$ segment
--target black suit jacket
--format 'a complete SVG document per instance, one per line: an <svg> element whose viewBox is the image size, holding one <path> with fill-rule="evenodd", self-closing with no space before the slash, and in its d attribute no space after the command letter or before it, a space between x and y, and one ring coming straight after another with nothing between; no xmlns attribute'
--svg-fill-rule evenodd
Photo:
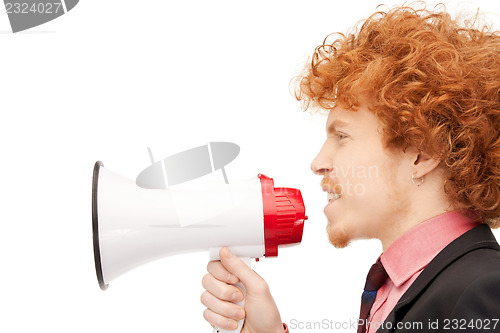
<svg viewBox="0 0 500 333"><path fill-rule="evenodd" d="M481 225L470 230L455 240L442 250L427 266L400 299L382 326L378 329L376 333L404 332L500 332L500 248L488 225Z"/></svg>

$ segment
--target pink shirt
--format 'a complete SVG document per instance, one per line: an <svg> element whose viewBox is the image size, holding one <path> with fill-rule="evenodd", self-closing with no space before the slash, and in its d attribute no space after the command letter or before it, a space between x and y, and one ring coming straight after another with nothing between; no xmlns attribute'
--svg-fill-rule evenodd
<svg viewBox="0 0 500 333"><path fill-rule="evenodd" d="M469 230L482 223L472 211L468 211L465 216L456 211L452 211L439 215L419 224L408 231L396 240L380 257L382 263L388 274L389 278L385 284L379 289L374 303L370 312L370 324L366 333L374 333L390 313L400 298L434 257L446 247L451 242Z"/></svg>

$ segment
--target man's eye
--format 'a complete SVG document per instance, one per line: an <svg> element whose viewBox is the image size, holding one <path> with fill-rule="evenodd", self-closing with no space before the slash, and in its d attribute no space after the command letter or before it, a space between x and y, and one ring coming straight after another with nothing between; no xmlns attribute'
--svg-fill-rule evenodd
<svg viewBox="0 0 500 333"><path fill-rule="evenodd" d="M345 135L341 133L338 133L337 131L336 135L338 140L343 140L341 139L347 138L347 135Z"/></svg>

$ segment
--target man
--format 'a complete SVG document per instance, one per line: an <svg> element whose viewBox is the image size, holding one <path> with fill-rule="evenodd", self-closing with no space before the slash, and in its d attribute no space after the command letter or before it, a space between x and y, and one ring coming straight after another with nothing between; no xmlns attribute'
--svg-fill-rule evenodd
<svg viewBox="0 0 500 333"><path fill-rule="evenodd" d="M358 30L316 48L311 64L297 80L296 95L306 109L313 107L328 112L326 141L311 166L313 173L323 176L322 187L327 194L328 205L323 209L328 221L327 230L331 244L339 248L345 247L354 239L376 238L382 242L383 252L369 272L362 299L358 332L420 331L425 332L500 332L500 256L499 247L490 229L500 226L500 33L490 31L485 27L462 26L443 11L399 7L388 11L376 13L366 20ZM226 249L222 248L220 261L208 263L208 273L201 281L206 290L200 301L206 306L205 319L223 329L235 329L237 319L246 318L242 332L283 332L286 328L264 280ZM239 289L231 286L239 280L247 287L245 309L232 303L243 299Z"/></svg>

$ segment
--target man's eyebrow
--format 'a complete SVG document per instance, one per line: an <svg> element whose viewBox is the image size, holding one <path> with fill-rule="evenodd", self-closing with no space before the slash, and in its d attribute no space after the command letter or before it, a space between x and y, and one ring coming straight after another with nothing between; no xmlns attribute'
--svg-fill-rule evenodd
<svg viewBox="0 0 500 333"><path fill-rule="evenodd" d="M328 127L327 129L327 133L331 133L334 132L336 128L346 127L350 124L349 123L341 120L334 120Z"/></svg>

